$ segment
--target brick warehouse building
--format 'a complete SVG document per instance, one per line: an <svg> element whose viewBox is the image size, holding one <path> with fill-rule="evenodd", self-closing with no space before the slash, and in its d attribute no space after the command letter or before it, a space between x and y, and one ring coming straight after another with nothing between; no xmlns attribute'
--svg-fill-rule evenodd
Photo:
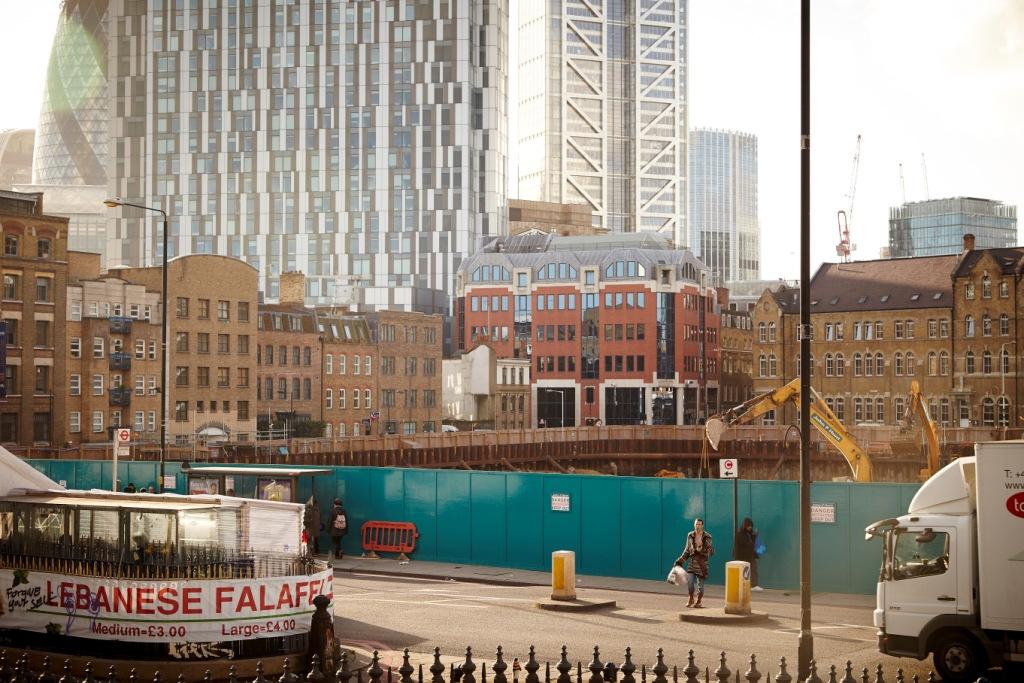
<svg viewBox="0 0 1024 683"><path fill-rule="evenodd" d="M720 313L716 290L705 284L710 281L708 269L687 250L675 250L664 236L648 233L574 237L529 233L499 238L462 264L457 280L457 347L464 352L487 340L499 358L526 358L532 366L532 426L570 426L580 424L692 424L718 410Z"/></svg>

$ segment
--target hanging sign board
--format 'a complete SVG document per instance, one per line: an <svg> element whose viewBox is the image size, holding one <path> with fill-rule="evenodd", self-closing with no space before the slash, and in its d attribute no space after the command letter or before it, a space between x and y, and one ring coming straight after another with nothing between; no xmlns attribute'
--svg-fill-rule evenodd
<svg viewBox="0 0 1024 683"><path fill-rule="evenodd" d="M738 462L736 459L728 458L719 460L720 468L720 478L738 478Z"/></svg>

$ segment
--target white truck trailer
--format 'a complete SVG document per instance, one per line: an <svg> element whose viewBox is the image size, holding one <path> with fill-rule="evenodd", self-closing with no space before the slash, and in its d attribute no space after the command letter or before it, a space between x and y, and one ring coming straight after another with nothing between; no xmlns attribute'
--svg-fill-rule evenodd
<svg viewBox="0 0 1024 683"><path fill-rule="evenodd" d="M932 652L934 664L943 681L974 681L987 667L1019 665L1024 659L1024 441L976 443L975 456L959 458L927 480L912 500L906 515L877 522L866 528L866 538L881 537L883 544L882 566L877 586L874 624L878 629L878 646L881 653L923 659Z"/></svg>

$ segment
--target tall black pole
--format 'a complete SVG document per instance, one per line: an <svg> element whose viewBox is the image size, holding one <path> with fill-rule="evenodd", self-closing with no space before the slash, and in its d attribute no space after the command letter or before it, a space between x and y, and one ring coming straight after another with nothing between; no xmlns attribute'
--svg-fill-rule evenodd
<svg viewBox="0 0 1024 683"><path fill-rule="evenodd" d="M801 0L801 169L800 192L800 435L800 573L801 619L798 646L798 680L804 681L809 675L813 652L813 637L811 629L811 593L810 474L810 424L811 384L810 380L811 360L810 269L810 33L810 0Z"/></svg>
<svg viewBox="0 0 1024 683"><path fill-rule="evenodd" d="M168 220L166 212L159 210L163 217L162 225L163 231L162 278L162 289L161 356L161 420L159 482L158 491L164 491L165 464L167 457L167 428L169 395L168 384L168 304L169 300L168 291L168 253L169 239Z"/></svg>

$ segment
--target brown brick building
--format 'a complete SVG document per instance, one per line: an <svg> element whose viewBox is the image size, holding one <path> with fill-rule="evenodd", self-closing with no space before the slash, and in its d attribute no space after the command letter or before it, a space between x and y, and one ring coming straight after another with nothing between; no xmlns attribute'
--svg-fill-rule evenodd
<svg viewBox="0 0 1024 683"><path fill-rule="evenodd" d="M113 429L122 426L133 428L135 440L159 442L160 382L160 293L126 281L113 273L101 274L99 254L70 252L66 313L67 337L64 383L68 394L61 441L75 445L86 443L110 443Z"/></svg>
<svg viewBox="0 0 1024 683"><path fill-rule="evenodd" d="M382 311L365 315L373 338L376 342L380 361L378 375L380 419L372 428L386 434L409 434L438 431L442 415L441 399L442 381L442 316L410 312Z"/></svg>
<svg viewBox="0 0 1024 683"><path fill-rule="evenodd" d="M257 270L243 261L218 255L190 255L169 260L169 380L168 443L185 444L193 439L247 441L256 437L256 418ZM161 267L119 269L115 273L127 282L144 285L149 291L162 291Z"/></svg>
<svg viewBox="0 0 1024 683"><path fill-rule="evenodd" d="M953 425L951 386L953 350L951 328L953 309L952 275L958 256L940 256L821 265L811 283L813 385L841 421L848 425L871 424L897 425L903 421L911 382L916 378L940 425ZM761 393L778 387L798 376L799 346L797 331L799 316L799 289L783 287L763 294L751 315L754 338L754 393ZM781 419L791 423L796 417L791 407Z"/></svg>
<svg viewBox="0 0 1024 683"><path fill-rule="evenodd" d="M64 435L59 417L65 414L65 392L56 384L64 379L66 355L60 351L67 336L64 313L68 269L67 238L68 219L46 215L43 211L42 194L0 191L0 231L3 241L3 251L0 257L3 285L0 313L6 326L4 391L0 401L0 443L23 446L60 444Z"/></svg>
<svg viewBox="0 0 1024 683"><path fill-rule="evenodd" d="M359 436L375 433L379 420L373 419L379 397L378 382L380 367L377 345L373 342L370 327L363 316L340 313L325 308L317 310L317 320L323 343L322 363L323 419L326 423L325 437Z"/></svg>
<svg viewBox="0 0 1024 683"><path fill-rule="evenodd" d="M258 308L257 382L258 422L262 431L273 424L275 429L282 429L287 424L291 430L298 421L322 421L322 380L321 339L314 310L293 303L260 304Z"/></svg>
<svg viewBox="0 0 1024 683"><path fill-rule="evenodd" d="M751 398L753 394L753 341L754 337L751 319L751 312L745 308L741 310L729 301L727 290L719 289L719 302L722 307L720 328L721 388L719 395L721 403L717 410L726 410Z"/></svg>

